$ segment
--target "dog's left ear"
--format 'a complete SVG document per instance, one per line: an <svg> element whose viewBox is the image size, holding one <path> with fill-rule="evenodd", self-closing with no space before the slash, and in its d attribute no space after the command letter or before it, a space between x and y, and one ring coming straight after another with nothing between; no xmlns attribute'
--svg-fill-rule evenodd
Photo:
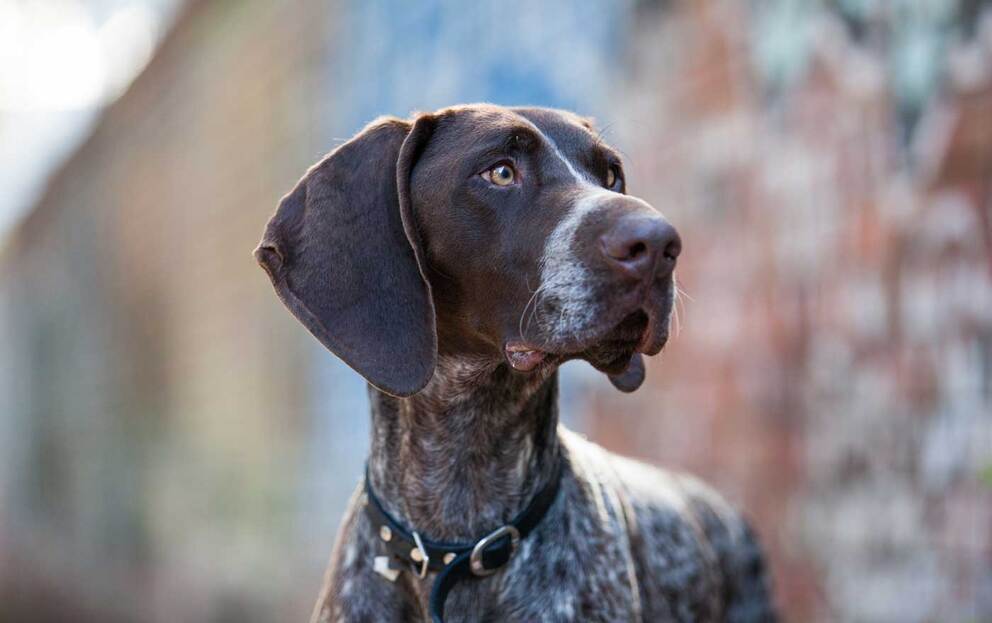
<svg viewBox="0 0 992 623"><path fill-rule="evenodd" d="M609 375L609 379L614 386L621 391L628 393L635 391L640 387L645 379L645 366L643 356L639 353L634 353L626 369L622 373L614 375Z"/></svg>
<svg viewBox="0 0 992 623"><path fill-rule="evenodd" d="M434 117L424 114L413 123L393 118L377 120L312 167L281 203L269 223L254 256L269 275L281 300L320 342L379 389L395 396L407 396L422 390L434 373L437 355L435 313L429 285L422 268L421 244L411 212L410 172L433 131Z"/></svg>

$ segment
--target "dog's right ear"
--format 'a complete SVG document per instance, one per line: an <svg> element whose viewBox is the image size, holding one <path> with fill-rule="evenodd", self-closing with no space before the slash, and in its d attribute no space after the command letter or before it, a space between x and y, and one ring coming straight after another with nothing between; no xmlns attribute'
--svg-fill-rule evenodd
<svg viewBox="0 0 992 623"><path fill-rule="evenodd" d="M268 273L281 300L321 343L378 388L395 396L410 396L424 387L433 374L437 356L435 314L429 285L421 267L422 251L411 212L409 192L410 171L433 131L433 118L422 115L414 124L397 119L378 119L311 168L292 191L282 199L254 255Z"/></svg>

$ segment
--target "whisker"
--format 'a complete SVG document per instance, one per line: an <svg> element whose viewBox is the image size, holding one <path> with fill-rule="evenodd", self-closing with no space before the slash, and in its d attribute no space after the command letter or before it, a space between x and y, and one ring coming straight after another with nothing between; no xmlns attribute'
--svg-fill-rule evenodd
<svg viewBox="0 0 992 623"><path fill-rule="evenodd" d="M518 331L519 329L521 339L526 341L526 330L529 329L530 323L539 306L539 296L544 290L546 284L541 284L538 288L534 290L531 296L522 311L518 324ZM524 324L524 319L527 314L528 307L532 305L531 314L526 326ZM529 281L526 286L529 290Z"/></svg>
<svg viewBox="0 0 992 623"><path fill-rule="evenodd" d="M606 125L602 128L596 131L595 140L597 144L604 145L607 132L615 126L617 122L611 122Z"/></svg>
<svg viewBox="0 0 992 623"><path fill-rule="evenodd" d="M681 318L683 314L687 315L685 304L685 300L693 301L692 297L688 295L675 278L673 278L674 292L675 293L673 311L675 312L676 328L676 336L681 332Z"/></svg>
<svg viewBox="0 0 992 623"><path fill-rule="evenodd" d="M540 297L538 298L532 308L531 313L524 328L525 330L529 330L531 323L539 316L537 316L541 303ZM543 293L543 289L539 289L539 293Z"/></svg>
<svg viewBox="0 0 992 623"><path fill-rule="evenodd" d="M673 278L673 283L677 293L681 296L687 299L692 302L694 302L694 300L682 287L677 278Z"/></svg>

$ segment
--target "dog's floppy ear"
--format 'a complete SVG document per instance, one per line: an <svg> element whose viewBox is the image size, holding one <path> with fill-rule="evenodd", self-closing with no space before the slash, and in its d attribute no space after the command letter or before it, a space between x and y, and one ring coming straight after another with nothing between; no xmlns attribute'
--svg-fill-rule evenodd
<svg viewBox="0 0 992 623"><path fill-rule="evenodd" d="M414 124L397 119L378 119L311 168L292 191L282 199L255 252L256 260L268 273L280 298L295 316L324 345L376 387L392 395L407 396L422 390L433 374L437 356L435 317L430 288L422 269L420 244L411 213L409 190L410 170L433 131L433 118L422 115Z"/></svg>

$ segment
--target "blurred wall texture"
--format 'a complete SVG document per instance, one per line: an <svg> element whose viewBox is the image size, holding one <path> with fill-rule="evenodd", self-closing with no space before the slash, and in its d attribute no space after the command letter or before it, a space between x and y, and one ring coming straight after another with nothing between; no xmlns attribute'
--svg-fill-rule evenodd
<svg viewBox="0 0 992 623"><path fill-rule="evenodd" d="M46 192L0 252L0 621L303 621L310 610L346 497L358 481L368 439L367 405L361 380L317 345L282 307L250 255L270 212L307 166L373 117L476 100L563 106L596 116L607 140L625 150L631 189L664 211L683 231L681 330L638 393L623 397L582 363L565 366L564 419L609 448L704 476L753 517L771 555L779 601L790 621L992 621L992 17L981 2L566 2L471 5L440 0L409 6L384 2L281 3L204 0L188 4L142 76L104 114L92 135L51 180Z"/></svg>

